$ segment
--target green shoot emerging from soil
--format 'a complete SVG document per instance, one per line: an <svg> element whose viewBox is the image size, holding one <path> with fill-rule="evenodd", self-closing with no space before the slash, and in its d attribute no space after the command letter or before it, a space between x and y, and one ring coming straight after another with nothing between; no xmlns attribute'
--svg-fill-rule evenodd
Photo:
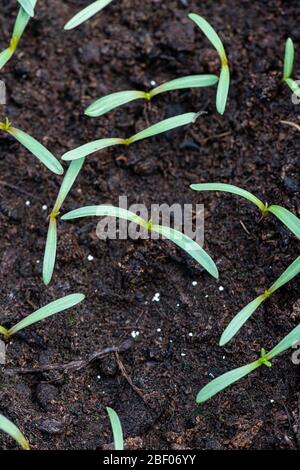
<svg viewBox="0 0 300 470"><path fill-rule="evenodd" d="M213 380L200 390L195 401L198 403L203 403L221 391L246 376L263 365L271 368L271 360L288 349L292 347L300 341L300 325L299 325L294 329L268 353L263 349L261 349L261 357L257 360L251 363L228 372Z"/></svg>
<svg viewBox="0 0 300 470"><path fill-rule="evenodd" d="M263 302L273 294L279 289L299 274L300 270L300 255L284 272L276 281L271 287L241 310L233 319L229 324L223 333L220 340L220 346L223 346L232 339L245 323Z"/></svg>
<svg viewBox="0 0 300 470"><path fill-rule="evenodd" d="M300 97L300 88L299 86L291 77L293 71L294 59L294 46L293 42L291 38L288 38L286 42L285 49L284 63L283 76L283 81L286 83L296 96Z"/></svg>
<svg viewBox="0 0 300 470"><path fill-rule="evenodd" d="M113 433L115 450L124 450L124 444L122 426L118 415L112 408L108 407L106 409L109 416L110 421Z"/></svg>
<svg viewBox="0 0 300 470"><path fill-rule="evenodd" d="M0 334L4 335L5 338L8 338L19 331L29 326L53 315L75 306L83 300L85 296L77 293L66 296L54 301L43 307L39 309L22 320L10 329L0 326Z"/></svg>
<svg viewBox="0 0 300 470"><path fill-rule="evenodd" d="M56 174L61 175L64 171L59 161L55 158L53 154L48 151L44 146L35 139L21 130L13 127L11 123L7 117L5 122L0 122L0 130L4 131L12 136L18 141L37 158L51 171Z"/></svg>
<svg viewBox="0 0 300 470"><path fill-rule="evenodd" d="M128 146L138 141L169 131L178 127L193 123L196 121L200 113L188 113L169 118L151 126L129 138L125 139L121 138L107 138L94 141L79 147L66 153L62 157L62 159L67 161L79 159L105 148L118 145L123 145Z"/></svg>
<svg viewBox="0 0 300 470"><path fill-rule="evenodd" d="M64 27L65 30L70 30L75 28L89 19L93 16L100 11L110 3L113 1L111 0L97 0L77 13L77 14L68 21Z"/></svg>
<svg viewBox="0 0 300 470"><path fill-rule="evenodd" d="M228 96L230 81L230 73L228 64L228 60L226 54L223 44L220 38L216 32L208 22L202 17L196 14L192 13L187 16L202 30L202 31L217 51L219 55L221 63L221 72L220 74L217 92L216 103L217 111L222 115L224 114Z"/></svg>
<svg viewBox="0 0 300 470"><path fill-rule="evenodd" d="M85 115L92 117L98 117L118 107L138 99L142 99L149 101L159 94L175 90L193 88L207 87L215 85L218 81L218 77L214 75L192 75L172 80L153 89L148 92L132 90L113 93L97 100L90 105L85 111Z"/></svg>
<svg viewBox="0 0 300 470"><path fill-rule="evenodd" d="M52 277L55 264L57 245L57 217L59 216L61 207L63 204L77 177L84 163L85 159L81 158L70 163L69 167L65 175L60 189L52 211L49 218L49 226L47 236L43 265L43 281L47 286L50 282Z"/></svg>
<svg viewBox="0 0 300 470"><path fill-rule="evenodd" d="M233 194L238 195L251 202L258 207L262 215L264 216L271 212L274 215L298 238L300 238L300 219L296 217L293 213L283 207L276 205L269 205L268 203L264 203L259 199L255 196L249 192L245 190L229 184L219 183L205 183L201 184L192 184L191 189L198 191L216 191L227 192Z"/></svg>
<svg viewBox="0 0 300 470"><path fill-rule="evenodd" d="M147 222L142 218L130 211L117 207L105 205L101 205L97 206L89 206L71 211L60 218L63 220L69 220L84 217L99 216L109 216L130 221L138 225L147 232L152 231L157 233L170 240L186 252L193 258L210 274L217 279L219 278L218 270L214 262L208 254L194 241L186 235L174 229L159 225L153 225L151 220Z"/></svg>
<svg viewBox="0 0 300 470"><path fill-rule="evenodd" d="M4 66L11 58L15 52L22 36L27 25L31 17L34 13L34 8L36 4L36 0L25 0L18 2L24 5L20 7L15 23L12 36L11 38L9 47L0 53L0 71Z"/></svg>
<svg viewBox="0 0 300 470"><path fill-rule="evenodd" d="M0 429L11 437L21 446L23 450L30 450L30 448L29 444L27 440L15 424L14 424L9 420L7 418L0 414Z"/></svg>

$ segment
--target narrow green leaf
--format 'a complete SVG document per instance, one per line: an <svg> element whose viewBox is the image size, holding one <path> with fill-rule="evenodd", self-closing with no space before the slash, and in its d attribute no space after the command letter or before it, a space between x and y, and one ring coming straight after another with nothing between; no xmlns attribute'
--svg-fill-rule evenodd
<svg viewBox="0 0 300 470"><path fill-rule="evenodd" d="M294 58L294 46L293 42L291 38L288 38L286 42L285 49L284 65L283 78L286 79L290 78L291 75L293 70Z"/></svg>
<svg viewBox="0 0 300 470"><path fill-rule="evenodd" d="M93 153L108 147L118 145L124 144L124 139L116 138L105 138L88 143L83 145L64 154L62 157L63 160L68 161L79 159L83 158Z"/></svg>
<svg viewBox="0 0 300 470"><path fill-rule="evenodd" d="M105 216L109 216L123 219L128 220L137 224L145 228L147 227L147 223L144 219L132 212L118 207L106 205L99 205L97 206L88 206L73 210L65 214L60 218L63 220L70 220L79 218L84 217L99 216L97 217Z"/></svg>
<svg viewBox="0 0 300 470"><path fill-rule="evenodd" d="M62 205L73 185L85 161L85 157L71 162L65 175L57 197L53 210L53 213L58 213Z"/></svg>
<svg viewBox="0 0 300 470"><path fill-rule="evenodd" d="M115 450L124 450L124 444L122 426L118 415L112 408L108 407L106 409L108 413L113 433Z"/></svg>
<svg viewBox="0 0 300 470"><path fill-rule="evenodd" d="M285 208L277 205L272 205L268 208L268 212L270 212L278 218L297 238L300 238L300 219L297 217L295 215Z"/></svg>
<svg viewBox="0 0 300 470"><path fill-rule="evenodd" d="M244 324L256 310L266 298L264 295L259 296L259 297L252 301L239 312L233 319L226 328L223 333L220 339L219 346L223 346L230 341L241 328Z"/></svg>
<svg viewBox="0 0 300 470"><path fill-rule="evenodd" d="M12 38L16 40L19 42L30 19L30 15L21 7L19 10L14 26ZM36 2L36 0L32 0L32 7L35 8Z"/></svg>
<svg viewBox="0 0 300 470"><path fill-rule="evenodd" d="M29 444L27 440L18 428L18 427L5 417L2 415L0 415L0 429L14 439L23 449L24 450L30 450L30 448Z"/></svg>
<svg viewBox="0 0 300 470"><path fill-rule="evenodd" d="M257 361L251 363L241 367L232 370L220 376L213 380L201 389L198 394L196 400L197 403L202 403L206 401L218 393L239 380L253 371L262 365Z"/></svg>
<svg viewBox="0 0 300 470"><path fill-rule="evenodd" d="M206 252L203 248L190 238L186 235L174 229L168 227L157 225L151 225L150 229L159 233L165 237L170 240L189 254L193 258L210 274L215 278L218 279L219 275L217 267L212 259Z"/></svg>
<svg viewBox="0 0 300 470"><path fill-rule="evenodd" d="M220 57L222 63L223 63L226 56L225 50L222 42L220 38L216 32L210 24L202 17L196 14L192 13L187 16L202 30L202 31L215 48L217 51Z"/></svg>
<svg viewBox="0 0 300 470"><path fill-rule="evenodd" d="M199 113L184 113L186 114L179 115L169 118L151 126L140 132L136 134L127 140L128 145L140 140L162 133L172 130L172 129L187 125L195 122L199 115Z"/></svg>
<svg viewBox="0 0 300 470"><path fill-rule="evenodd" d="M6 338L8 334L8 331L5 327L1 326L0 327L0 334L4 335Z"/></svg>
<svg viewBox="0 0 300 470"><path fill-rule="evenodd" d="M66 296L54 301L43 307L39 309L22 320L8 331L9 335L10 336L23 329L31 325L49 317L72 307L76 305L82 301L85 297L82 293L77 293Z"/></svg>
<svg viewBox="0 0 300 470"><path fill-rule="evenodd" d="M224 114L228 96L230 80L230 74L229 69L227 65L223 66L222 67L217 90L216 103L217 111L222 115Z"/></svg>
<svg viewBox="0 0 300 470"><path fill-rule="evenodd" d="M270 360L290 348L295 344L299 342L300 340L300 325L296 327L282 340L268 353L267 354L267 358Z"/></svg>
<svg viewBox="0 0 300 470"><path fill-rule="evenodd" d="M78 26L93 16L109 4L113 0L97 0L77 13L77 14L68 21L64 27L65 30L70 30Z"/></svg>
<svg viewBox="0 0 300 470"><path fill-rule="evenodd" d="M31 0L18 0L18 2L29 16L32 17L34 16L34 2Z"/></svg>
<svg viewBox="0 0 300 470"><path fill-rule="evenodd" d="M192 76L187 76L172 80L161 85L157 87L150 91L150 96L151 98L159 94L170 91L182 89L196 88L214 86L218 81L218 77L214 75L190 75Z"/></svg>
<svg viewBox="0 0 300 470"><path fill-rule="evenodd" d="M289 78L285 79L286 84L287 84L294 94L298 97L300 97L300 89L299 85L292 79Z"/></svg>
<svg viewBox="0 0 300 470"><path fill-rule="evenodd" d="M45 250L43 264L43 281L45 285L48 285L51 281L54 269L56 257L57 243L57 223L55 218L50 218L49 226L48 230Z"/></svg>
<svg viewBox="0 0 300 470"><path fill-rule="evenodd" d="M199 184L193 184L190 186L192 190L199 191L210 191L214 190L217 191L226 192L240 196L256 205L263 213L265 210L265 204L259 199L255 196L249 192L233 185L222 183L201 183Z"/></svg>
<svg viewBox="0 0 300 470"><path fill-rule="evenodd" d="M56 174L63 175L63 168L59 162L54 156L54 155L47 150L44 146L35 139L21 130L11 127L6 131L10 134L17 140L35 156L51 171Z"/></svg>
<svg viewBox="0 0 300 470"><path fill-rule="evenodd" d="M113 109L135 100L140 99L147 99L147 93L140 91L120 91L122 92L113 93L103 97L97 100L90 105L85 111L85 115L92 117L98 117L105 114Z"/></svg>
<svg viewBox="0 0 300 470"><path fill-rule="evenodd" d="M11 58L13 56L14 52L15 51L10 48L8 48L6 49L0 53L0 70L2 69Z"/></svg>
<svg viewBox="0 0 300 470"><path fill-rule="evenodd" d="M276 281L271 287L270 290L273 293L291 280L300 273L300 256L294 260L294 261L284 272Z"/></svg>

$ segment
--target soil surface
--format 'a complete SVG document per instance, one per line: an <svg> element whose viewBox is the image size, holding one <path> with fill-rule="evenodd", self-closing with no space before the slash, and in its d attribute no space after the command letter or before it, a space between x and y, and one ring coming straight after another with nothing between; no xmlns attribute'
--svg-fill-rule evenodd
<svg viewBox="0 0 300 470"><path fill-rule="evenodd" d="M211 378L257 358L261 347L271 348L300 322L299 276L267 301L226 348L218 347L219 336L235 313L269 286L299 254L299 241L272 216L262 220L253 205L236 197L214 193L199 194L188 189L191 183L224 181L245 188L271 203L281 204L299 216L299 131L280 122L284 120L299 124L300 108L292 103L290 90L281 83L285 39L291 35L296 45L295 79L300 72L300 3L295 0L245 1L115 0L104 11L73 31L63 32L63 25L74 13L89 2L82 0L48 0L37 3L36 16L28 25L16 54L0 74L7 87L7 107L1 107L2 118L7 113L15 125L38 139L59 157L66 151L97 138L130 135L166 117L195 110L207 112L193 125L126 147L107 149L88 158L62 210L103 203L118 204L119 195L127 195L129 203L205 204L205 247L219 266L220 280L215 282L199 265L169 242L152 240L99 241L96 235L96 219L59 223L59 243L55 273L49 288L42 285L41 270L48 223L47 218L62 180L49 172L10 136L0 135L0 259L1 324L11 325L59 296L82 291L87 299L77 307L21 332L7 344L7 364L0 369L0 412L18 424L35 449L92 449L111 448L112 437L105 406L113 406L122 420L128 449L296 449L300 447L299 394L300 368L292 363L290 352L274 360L272 369L264 367L197 409L194 396ZM215 88L172 92L155 98L150 105L137 101L97 119L86 118L82 112L94 99L114 91L151 88L151 82L160 83L180 76L198 73L220 73L219 59L213 47L186 16L191 10L205 16L219 32L228 53L232 77L228 107L222 118L215 110ZM24 374L15 369L68 363L113 346L121 349L118 354L112 352L78 370L55 370ZM16 2L1 0L1 49L7 47L17 10ZM0 448L18 448L13 441L1 433ZM160 293L160 302L153 301L154 293ZM134 340L131 331L140 332Z"/></svg>

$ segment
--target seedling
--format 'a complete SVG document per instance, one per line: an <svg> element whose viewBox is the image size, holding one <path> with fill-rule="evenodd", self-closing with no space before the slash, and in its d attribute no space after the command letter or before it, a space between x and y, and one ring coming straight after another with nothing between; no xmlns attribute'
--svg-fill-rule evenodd
<svg viewBox="0 0 300 470"><path fill-rule="evenodd" d="M217 51L219 55L221 63L221 71L217 90L216 103L217 110L222 116L224 113L228 96L230 80L230 73L228 64L228 60L226 54L223 44L220 38L216 32L210 24L202 17L196 14L192 13L187 16L202 30L202 31Z"/></svg>
<svg viewBox="0 0 300 470"><path fill-rule="evenodd" d="M15 52L22 36L27 25L30 19L34 12L34 8L36 4L36 0L25 0L18 2L24 5L20 7L15 23L12 36L11 38L9 47L0 53L0 71L4 66L11 58Z"/></svg>
<svg viewBox="0 0 300 470"><path fill-rule="evenodd" d="M113 433L115 450L124 450L124 444L122 426L118 415L112 408L108 407L106 409L109 416L110 421Z"/></svg>
<svg viewBox="0 0 300 470"><path fill-rule="evenodd" d="M11 123L7 117L5 122L0 122L0 130L4 131L12 136L18 141L37 158L51 171L56 174L62 175L64 171L59 161L55 158L53 154L48 151L44 146L35 139L26 133L19 129L13 127Z"/></svg>
<svg viewBox="0 0 300 470"><path fill-rule="evenodd" d="M53 208L49 218L49 226L47 236L44 258L43 265L43 280L46 286L50 283L52 277L55 264L57 245L57 219L62 205L73 185L84 163L85 159L81 158L70 163L69 167L66 173Z"/></svg>
<svg viewBox="0 0 300 470"><path fill-rule="evenodd" d="M112 0L97 0L77 13L77 14L68 21L64 27L65 30L70 30L78 26L89 19L101 10L110 3L111 3Z"/></svg>
<svg viewBox="0 0 300 470"><path fill-rule="evenodd" d="M98 117L103 115L111 110L135 100L142 99L149 101L154 97L160 94L171 91L182 89L196 88L214 86L218 81L218 77L214 75L192 75L172 80L152 89L148 92L133 90L128 90L110 94L93 102L85 111L85 115L92 117Z"/></svg>
<svg viewBox="0 0 300 470"><path fill-rule="evenodd" d="M216 191L227 192L233 194L238 195L251 202L258 207L262 215L265 216L269 213L271 213L277 217L297 238L300 238L300 219L296 217L293 213L283 207L276 205L269 205L268 203L264 203L259 199L255 196L249 192L245 190L229 184L219 183L205 183L201 184L193 184L190 186L192 190L199 191Z"/></svg>
<svg viewBox="0 0 300 470"><path fill-rule="evenodd" d="M294 329L268 353L263 349L261 349L261 356L258 360L238 368L232 370L214 379L200 390L196 398L196 402L199 404L206 401L218 393L244 377L263 365L271 368L271 360L280 354L292 347L300 341L300 325L299 325Z"/></svg>
<svg viewBox="0 0 300 470"><path fill-rule="evenodd" d="M141 217L130 211L117 207L105 205L99 205L97 206L89 206L70 211L61 217L62 220L70 220L84 217L99 216L109 216L133 222L143 228L146 232L151 231L155 232L170 240L185 251L193 258L210 274L217 279L219 278L218 270L214 262L204 249L203 249L194 241L186 235L174 229L159 225L153 225L151 220L148 222Z"/></svg>
<svg viewBox="0 0 300 470"><path fill-rule="evenodd" d="M30 450L30 446L28 441L27 440L18 428L18 427L5 417L2 415L0 415L0 429L11 437L21 446L23 450Z"/></svg>
<svg viewBox="0 0 300 470"><path fill-rule="evenodd" d="M86 297L82 294L77 293L66 296L54 301L43 307L39 309L22 320L10 329L0 326L0 333L6 338L10 337L19 331L33 324L41 321L55 314L59 313L76 305L82 301Z"/></svg>
<svg viewBox="0 0 300 470"><path fill-rule="evenodd" d="M283 76L283 80L289 87L296 96L300 97L300 88L299 86L291 77L293 71L294 59L294 46L293 42L291 38L288 38L286 42L285 49L284 63Z"/></svg>
<svg viewBox="0 0 300 470"><path fill-rule="evenodd" d="M163 133L178 127L193 123L195 122L201 113L188 113L169 118L151 126L129 138L125 139L121 138L107 138L94 141L86 144L68 152L63 155L62 159L67 161L79 159L105 148L118 145L123 145L128 146L137 141L156 135Z"/></svg>
<svg viewBox="0 0 300 470"><path fill-rule="evenodd" d="M284 272L275 282L271 287L241 310L233 319L229 324L223 333L219 342L220 346L223 346L232 339L245 323L264 301L277 291L280 288L290 281L299 274L300 270L300 255Z"/></svg>

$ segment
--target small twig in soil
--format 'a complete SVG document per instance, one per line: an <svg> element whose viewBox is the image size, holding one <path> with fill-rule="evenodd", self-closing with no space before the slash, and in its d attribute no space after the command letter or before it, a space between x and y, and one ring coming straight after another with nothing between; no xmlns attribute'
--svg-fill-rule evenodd
<svg viewBox="0 0 300 470"><path fill-rule="evenodd" d="M240 220L240 223L245 232L250 236L251 235L244 223Z"/></svg>
<svg viewBox="0 0 300 470"><path fill-rule="evenodd" d="M122 362L117 351L114 352L117 364L122 375L126 380L132 388L140 397L144 402L147 406L148 404L146 398L143 393L141 389L140 389L133 383L131 378L130 377L127 373L123 363Z"/></svg>
<svg viewBox="0 0 300 470"><path fill-rule="evenodd" d="M37 197L23 189L19 187L12 184L10 184L4 181L0 181L0 185L8 188L18 192L38 201L40 201L40 198Z"/></svg>
<svg viewBox="0 0 300 470"><path fill-rule="evenodd" d="M300 125L297 124L290 121L281 120L280 123L288 125L294 128L299 131L300 131Z"/></svg>

